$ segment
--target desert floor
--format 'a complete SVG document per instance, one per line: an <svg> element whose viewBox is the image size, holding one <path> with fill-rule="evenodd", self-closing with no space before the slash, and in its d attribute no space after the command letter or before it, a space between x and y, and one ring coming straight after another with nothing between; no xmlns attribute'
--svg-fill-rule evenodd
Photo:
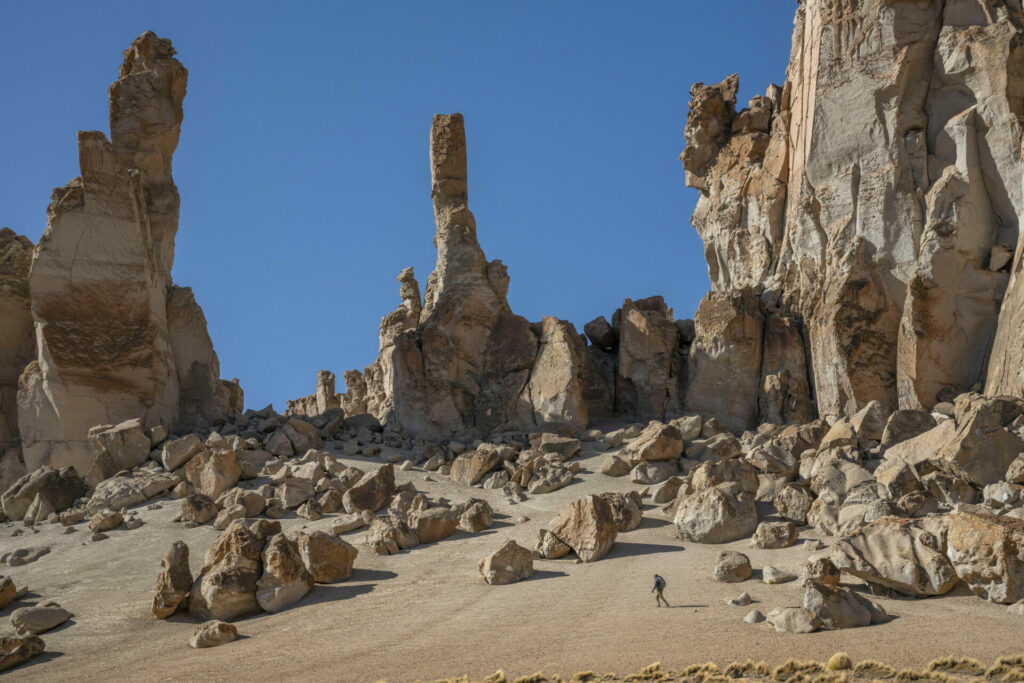
<svg viewBox="0 0 1024 683"><path fill-rule="evenodd" d="M628 673L659 660L668 670L711 660L721 664L751 658L776 665L792 657L824 660L837 651L847 651L855 662L873 657L895 666L920 667L939 655L970 655L990 664L998 656L1024 651L1024 620L965 592L923 600L878 598L893 619L878 626L804 635L776 634L769 626L743 623L746 612L801 604L800 582L772 586L761 583L759 568L766 564L797 571L809 553L801 543L784 550L757 550L746 540L720 546L681 543L672 524L647 505L642 527L620 535L610 555L593 564L576 564L574 555L556 561L537 560L533 579L507 586L485 585L477 569L478 561L510 538L529 548L559 505L586 494L641 487L598 473L602 452L587 450L580 459L585 471L569 487L510 506L500 491L462 488L435 474L436 482L424 481L424 471L397 472L399 483L412 480L419 491L457 501L472 496L488 499L497 512L494 528L477 534L460 532L447 540L390 556L376 556L361 545L363 530L344 536L360 550L353 579L334 585L317 585L302 601L280 614L265 614L236 622L242 638L225 646L196 651L187 644L196 622L184 614L159 622L149 610L162 553L174 539L189 543L194 574L218 532L209 525L189 530L171 521L179 505L164 499L160 510L140 509L142 528L110 532L108 540L88 543L88 529L66 535L60 525L42 525L37 533L10 536L20 525L0 524L0 553L29 545L50 545L53 551L31 565L4 569L31 593L0 614L0 620L18 606L52 598L76 615L70 623L44 635L46 653L7 675L16 680L205 680L210 681L269 680L406 681L463 675L480 678L502 668L510 677L540 672L569 676L580 670ZM753 578L740 584L720 584L710 577L718 552L731 548L748 554L756 571ZM665 576L672 609L656 608L651 586L654 572ZM294 518L283 520L287 529L329 527L330 517L316 523ZM747 590L756 602L748 607L732 607L724 601ZM800 539L822 538L807 527ZM352 462L366 469L371 462L355 457Z"/></svg>

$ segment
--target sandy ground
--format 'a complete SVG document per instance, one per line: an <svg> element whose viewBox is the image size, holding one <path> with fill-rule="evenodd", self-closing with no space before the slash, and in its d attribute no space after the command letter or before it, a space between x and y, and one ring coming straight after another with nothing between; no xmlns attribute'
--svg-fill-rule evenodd
<svg viewBox="0 0 1024 683"><path fill-rule="evenodd" d="M893 618L889 623L865 628L800 635L776 634L770 627L742 622L748 610L800 605L799 582L772 586L760 583L758 568L768 564L797 571L809 553L801 544L782 550L756 550L746 540L720 546L681 543L672 525L647 506L643 527L620 535L611 555L593 564L576 564L573 555L557 561L538 560L534 578L508 586L488 586L477 570L478 561L510 538L529 548L559 505L586 494L639 488L624 479L607 478L598 471L602 453L583 455L584 472L567 488L509 506L500 492L462 488L435 474L437 482L426 482L424 471L397 472L399 482L412 480L419 491L457 501L474 495L488 500L499 514L494 528L477 534L460 532L447 540L392 556L376 556L361 545L362 530L345 535L360 550L353 579L339 584L316 586L306 598L281 614L264 614L236 622L243 638L226 646L198 651L186 645L196 623L185 615L160 622L151 615L150 604L162 554L173 539L189 543L195 573L217 533L210 525L190 530L172 522L178 503L162 499L161 510L140 510L146 525L133 531L116 530L104 542L88 542L88 529L64 536L61 525L43 525L38 532L12 537L16 524L0 525L0 553L29 545L51 545L52 552L31 565L3 569L32 593L0 614L4 621L13 608L53 598L76 615L70 623L44 635L47 653L7 675L11 680L194 680L217 681L256 680L408 681L466 674L477 679L502 668L510 677L540 672L569 676L580 670L626 674L656 661L675 670L697 662L762 659L775 666L792 657L822 659L844 650L856 661L874 657L895 666L921 666L942 654L972 655L987 663L1002 655L1024 651L1024 620L966 593L929 600L879 599ZM755 568L754 578L739 584L721 584L709 578L718 553L725 548L746 552ZM654 572L665 576L671 609L656 608L651 586ZM756 602L748 607L729 607L724 601L747 590ZM284 521L286 530L326 525L293 518ZM803 529L801 539L820 538L811 529Z"/></svg>

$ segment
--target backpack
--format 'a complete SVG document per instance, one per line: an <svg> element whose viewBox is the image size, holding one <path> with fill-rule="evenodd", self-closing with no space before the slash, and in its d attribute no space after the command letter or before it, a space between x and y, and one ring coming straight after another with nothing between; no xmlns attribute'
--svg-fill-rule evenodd
<svg viewBox="0 0 1024 683"><path fill-rule="evenodd" d="M666 584L664 579L658 575L655 575L655 587L660 590L664 589Z"/></svg>

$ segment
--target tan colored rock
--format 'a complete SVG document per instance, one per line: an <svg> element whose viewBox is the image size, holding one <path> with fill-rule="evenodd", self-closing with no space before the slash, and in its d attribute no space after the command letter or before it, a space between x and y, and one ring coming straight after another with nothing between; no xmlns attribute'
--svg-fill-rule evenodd
<svg viewBox="0 0 1024 683"><path fill-rule="evenodd" d="M855 628L882 622L887 619L887 614L880 605L845 587L824 585L813 580L804 582L803 607L815 614L826 628L836 629Z"/></svg>
<svg viewBox="0 0 1024 683"><path fill-rule="evenodd" d="M563 557L573 550L572 548L545 529L541 529L538 533L539 537L536 546L536 551L541 558L548 559L557 559Z"/></svg>
<svg viewBox="0 0 1024 683"><path fill-rule="evenodd" d="M600 495L610 507L617 532L627 532L637 528L643 523L642 506L642 500L639 493L634 490L626 494L616 493L604 493Z"/></svg>
<svg viewBox="0 0 1024 683"><path fill-rule="evenodd" d="M10 615L11 626L18 635L37 635L53 629L68 621L74 615L54 601L47 601L39 604L14 610Z"/></svg>
<svg viewBox="0 0 1024 683"><path fill-rule="evenodd" d="M490 528L494 521L492 508L486 501L479 499L469 499L463 503L452 507L453 512L460 514L458 528L471 533L475 533Z"/></svg>
<svg viewBox="0 0 1024 683"><path fill-rule="evenodd" d="M270 613L279 612L305 596L314 584L313 576L305 566L296 543L283 534L279 533L267 539L262 552L262 562L263 572L257 583L256 590L256 599L260 608Z"/></svg>
<svg viewBox="0 0 1024 683"><path fill-rule="evenodd" d="M588 422L587 402L584 393L585 381L586 348L575 328L570 322L546 316L542 322L538 351L521 398L521 423L525 428L565 433L573 433L585 428Z"/></svg>
<svg viewBox="0 0 1024 683"><path fill-rule="evenodd" d="M617 534L613 512L608 503L601 496L589 495L561 507L547 527L550 533L573 550L582 561L589 562L598 560L606 554L614 544Z"/></svg>
<svg viewBox="0 0 1024 683"><path fill-rule="evenodd" d="M373 520L365 536L365 543L378 554L396 554L402 549L408 549L419 545L419 538L406 522L393 516L389 515L382 517L378 517Z"/></svg>
<svg viewBox="0 0 1024 683"><path fill-rule="evenodd" d="M479 483L485 475L500 465L503 461L502 453L495 449L483 446L477 450L459 455L452 463L450 475L453 482L466 486L470 486Z"/></svg>
<svg viewBox="0 0 1024 683"><path fill-rule="evenodd" d="M750 536L756 529L758 518L754 496L733 483L727 483L700 490L681 499L678 503L674 520L680 539L703 543L725 543Z"/></svg>
<svg viewBox="0 0 1024 683"><path fill-rule="evenodd" d="M18 590L14 582L10 576L0 575L0 609L4 609L14 601L18 596Z"/></svg>
<svg viewBox="0 0 1024 683"><path fill-rule="evenodd" d="M974 593L992 602L1008 604L1024 599L1024 519L959 511L949 515L948 549L947 553L956 573L970 588Z"/></svg>
<svg viewBox="0 0 1024 683"><path fill-rule="evenodd" d="M800 535L793 522L762 522L757 526L752 539L752 543L755 547L763 549L771 549L786 548L794 545Z"/></svg>
<svg viewBox="0 0 1024 683"><path fill-rule="evenodd" d="M180 508L179 521L197 524L203 524L216 516L219 511L213 500L202 494L192 494L181 499Z"/></svg>
<svg viewBox="0 0 1024 683"><path fill-rule="evenodd" d="M642 420L661 420L679 415L682 406L681 385L684 373L679 352L679 333L674 323L672 311L660 295L635 301L626 299L618 316L619 350L615 394L616 413L630 415Z"/></svg>
<svg viewBox="0 0 1024 683"><path fill-rule="evenodd" d="M198 626L192 636L189 642L190 646L194 648L204 648L213 647L228 643L237 639L238 635L237 628L233 625L222 621L213 620L202 623Z"/></svg>
<svg viewBox="0 0 1024 683"><path fill-rule="evenodd" d="M657 422L652 422L642 431L640 435L629 443L623 452L634 466L642 462L664 461L678 459L683 454L683 445L682 434L674 425Z"/></svg>
<svg viewBox="0 0 1024 683"><path fill-rule="evenodd" d="M833 546L831 561L842 571L868 582L915 595L942 595L953 589L959 579L946 555L947 533L943 520L934 518L916 519L886 518L866 525L856 533L843 537Z"/></svg>
<svg viewBox="0 0 1024 683"><path fill-rule="evenodd" d="M119 527L124 521L123 515L119 511L107 510L102 510L94 514L89 524L89 529L94 533L101 533L113 530Z"/></svg>
<svg viewBox="0 0 1024 683"><path fill-rule="evenodd" d="M299 555L316 583L333 583L345 580L352 576L354 562L359 552L356 548L338 537L320 531L300 534L297 538L297 544Z"/></svg>
<svg viewBox="0 0 1024 683"><path fill-rule="evenodd" d="M182 393L182 378L200 380L193 371L194 334L178 332L171 275L179 200L171 174L171 157L178 141L187 76L169 41L148 32L136 39L126 52L118 79L110 89L110 138L97 131L78 133L81 176L53 193L46 231L36 250L29 282L38 353L21 377L18 392L18 419L27 469L46 464L75 466L83 476L92 466L93 457L85 438L90 427L140 418L144 427L174 427L180 421L183 402L190 405L192 396ZM208 420L225 415L201 415Z"/></svg>
<svg viewBox="0 0 1024 683"><path fill-rule="evenodd" d="M741 553L733 551L724 551L720 553L713 571L713 578L717 581L729 583L742 582L749 578L752 574L752 569L749 558L745 555Z"/></svg>
<svg viewBox="0 0 1024 683"><path fill-rule="evenodd" d="M418 538L421 543L434 543L449 537L457 531L460 523L460 514L447 508L436 507L422 510L412 510L408 516L408 524Z"/></svg>
<svg viewBox="0 0 1024 683"><path fill-rule="evenodd" d="M258 613L261 608L256 598L257 581L260 577L260 563L233 553L229 553L214 564L207 566L193 584L189 593L188 612L194 617L204 620L215 619L229 621L236 618Z"/></svg>
<svg viewBox="0 0 1024 683"><path fill-rule="evenodd" d="M518 545L513 540L509 540L504 546L479 562L479 570L488 584L493 585L505 585L531 577L534 573L533 566L533 556L531 551Z"/></svg>
<svg viewBox="0 0 1024 683"><path fill-rule="evenodd" d="M395 492L394 470L392 464L385 464L375 472L369 472L363 475L359 481L344 492L343 500L345 510L350 513L359 512L365 510L376 512L386 505L389 499Z"/></svg>
<svg viewBox="0 0 1024 683"><path fill-rule="evenodd" d="M780 489L773 499L773 504L781 517L798 525L803 525L807 523L807 515L814 498L813 494L804 484L790 483Z"/></svg>
<svg viewBox="0 0 1024 683"><path fill-rule="evenodd" d="M193 585L193 578L189 564L189 548L183 541L175 541L165 554L161 564L163 569L158 576L152 607L153 614L159 619L164 619L172 615L181 607L187 606L187 596Z"/></svg>
<svg viewBox="0 0 1024 683"><path fill-rule="evenodd" d="M27 636L10 636L0 637L0 672L10 669L25 663L45 650L45 642L37 636L29 635Z"/></svg>
<svg viewBox="0 0 1024 683"><path fill-rule="evenodd" d="M23 519L33 501L38 496L43 497L55 511L62 511L72 506L77 499L86 493L86 484L75 468L67 467L58 470L48 467L43 467L21 477L0 495L4 515L9 519L17 521Z"/></svg>
<svg viewBox="0 0 1024 683"><path fill-rule="evenodd" d="M173 471L189 462L190 459L203 449L202 441L194 434L188 434L183 437L165 441L161 450L160 461L166 471Z"/></svg>
<svg viewBox="0 0 1024 683"><path fill-rule="evenodd" d="M29 290L29 278L34 244L27 238L16 234L8 228L0 228L0 317L4 322L0 334L0 490L5 490L26 473L20 454L17 402L18 379L27 365L35 356L35 342Z"/></svg>
<svg viewBox="0 0 1024 683"><path fill-rule="evenodd" d="M242 468L238 461L238 454L233 451L218 451L203 451L192 457L185 466L184 474L186 480L195 487L197 492L215 499L223 493L235 485L242 474Z"/></svg>
<svg viewBox="0 0 1024 683"><path fill-rule="evenodd" d="M775 608L766 615L766 622L775 628L776 632L783 633L810 633L819 629L822 625L820 618L812 611L802 607L790 607L788 608Z"/></svg>

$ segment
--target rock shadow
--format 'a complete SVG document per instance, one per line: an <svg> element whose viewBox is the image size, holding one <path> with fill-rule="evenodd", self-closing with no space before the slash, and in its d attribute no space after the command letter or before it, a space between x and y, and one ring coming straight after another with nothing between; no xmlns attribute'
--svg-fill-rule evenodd
<svg viewBox="0 0 1024 683"><path fill-rule="evenodd" d="M294 608L349 599L354 597L372 592L377 584L371 583L352 585L347 585L343 582L335 584L317 584L299 601L295 603Z"/></svg>
<svg viewBox="0 0 1024 683"><path fill-rule="evenodd" d="M395 578L399 575L397 573L389 570L379 570L359 568L354 568L352 577L347 582L380 581ZM330 585L341 585L339 584L327 584Z"/></svg>
<svg viewBox="0 0 1024 683"><path fill-rule="evenodd" d="M569 576L566 572L546 570L535 570L532 576L526 580L530 581L547 579L567 577Z"/></svg>
<svg viewBox="0 0 1024 683"><path fill-rule="evenodd" d="M646 516L646 515L642 517L642 522L638 529L660 528L660 527L673 525L672 522L661 518Z"/></svg>
<svg viewBox="0 0 1024 683"><path fill-rule="evenodd" d="M654 554L683 551L684 547L680 545L670 545L651 543L646 543L624 542L617 541L606 557L611 558Z"/></svg>

